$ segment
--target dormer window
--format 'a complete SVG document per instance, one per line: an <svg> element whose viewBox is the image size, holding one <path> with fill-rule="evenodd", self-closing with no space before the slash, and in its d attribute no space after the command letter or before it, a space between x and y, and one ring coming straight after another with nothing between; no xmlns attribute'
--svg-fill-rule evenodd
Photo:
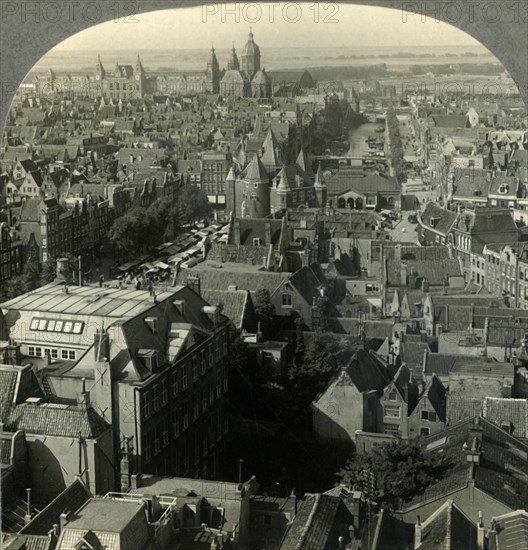
<svg viewBox="0 0 528 550"><path fill-rule="evenodd" d="M396 401L397 399L397 392L393 390L394 391L389 392L388 397L389 401Z"/></svg>
<svg viewBox="0 0 528 550"><path fill-rule="evenodd" d="M261 239L259 238L254 238L253 241L253 246L261 246Z"/></svg>
<svg viewBox="0 0 528 550"><path fill-rule="evenodd" d="M146 320L145 321L151 330L153 334L157 334L158 330L158 319L155 317L148 317L144 319Z"/></svg>
<svg viewBox="0 0 528 550"><path fill-rule="evenodd" d="M509 190L509 186L506 184L501 184L499 187L498 192L501 194L506 194Z"/></svg>
<svg viewBox="0 0 528 550"><path fill-rule="evenodd" d="M158 369L158 354L157 350L147 349L138 349L137 355L142 361L145 366L149 371L154 372Z"/></svg>

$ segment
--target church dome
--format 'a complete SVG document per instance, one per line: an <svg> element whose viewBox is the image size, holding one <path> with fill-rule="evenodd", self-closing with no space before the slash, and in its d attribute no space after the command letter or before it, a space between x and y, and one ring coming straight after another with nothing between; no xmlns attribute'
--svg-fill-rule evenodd
<svg viewBox="0 0 528 550"><path fill-rule="evenodd" d="M249 80L247 76L243 71L235 70L229 70L224 73L222 80L221 79L222 84L248 84Z"/></svg>
<svg viewBox="0 0 528 550"><path fill-rule="evenodd" d="M254 36L252 32L250 32L248 36L248 40L245 45L244 47L243 54L245 56L256 56L260 55L260 51L259 47L254 41Z"/></svg>

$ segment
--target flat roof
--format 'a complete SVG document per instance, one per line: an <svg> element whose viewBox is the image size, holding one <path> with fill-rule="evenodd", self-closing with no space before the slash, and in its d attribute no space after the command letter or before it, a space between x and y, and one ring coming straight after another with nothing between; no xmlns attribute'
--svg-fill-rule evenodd
<svg viewBox="0 0 528 550"><path fill-rule="evenodd" d="M144 506L142 502L126 501L115 499L94 499L89 501L73 515L66 527L68 529L91 530L102 532L121 533L129 524L135 516Z"/></svg>

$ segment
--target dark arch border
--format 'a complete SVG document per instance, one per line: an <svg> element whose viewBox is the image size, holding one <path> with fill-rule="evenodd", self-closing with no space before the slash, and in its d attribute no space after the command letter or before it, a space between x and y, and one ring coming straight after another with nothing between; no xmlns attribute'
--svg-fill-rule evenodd
<svg viewBox="0 0 528 550"><path fill-rule="evenodd" d="M172 0L0 0L0 126L3 130L7 114L15 92L25 76L38 60L52 48L67 38L96 24L113 20L115 16L115 5L120 6L122 12L132 4L136 4L138 13L167 9L201 6L208 1L184 0L180 1ZM422 12L429 14L438 13L438 18L462 30L472 36L494 53L514 79L526 104L528 104L528 12L526 0L346 0L340 3L367 5L396 9L402 13L402 25L404 12L415 12L408 17L419 17ZM40 10L52 4L64 14L71 14L72 5L77 4L76 12L88 2L99 6L101 16L97 18L97 23L90 22L78 15L71 21L69 16L59 18L57 22L52 22L53 16L41 18L40 22L35 22L35 17L29 13L25 21L21 17L23 7L40 5ZM332 32L331 24L321 24L323 32ZM298 4L313 4L312 0L297 0ZM498 9L501 15L497 17Z"/></svg>

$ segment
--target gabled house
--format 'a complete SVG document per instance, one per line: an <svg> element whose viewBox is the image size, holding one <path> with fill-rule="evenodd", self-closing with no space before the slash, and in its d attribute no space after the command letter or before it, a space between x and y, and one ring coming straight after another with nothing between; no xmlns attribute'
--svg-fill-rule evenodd
<svg viewBox="0 0 528 550"><path fill-rule="evenodd" d="M360 350L355 353L347 367L337 373L327 389L312 402L313 420L313 428L316 436L322 439L337 439L354 441L356 431L375 432L377 427L377 410L380 396L390 380L386 366L374 353Z"/></svg>

